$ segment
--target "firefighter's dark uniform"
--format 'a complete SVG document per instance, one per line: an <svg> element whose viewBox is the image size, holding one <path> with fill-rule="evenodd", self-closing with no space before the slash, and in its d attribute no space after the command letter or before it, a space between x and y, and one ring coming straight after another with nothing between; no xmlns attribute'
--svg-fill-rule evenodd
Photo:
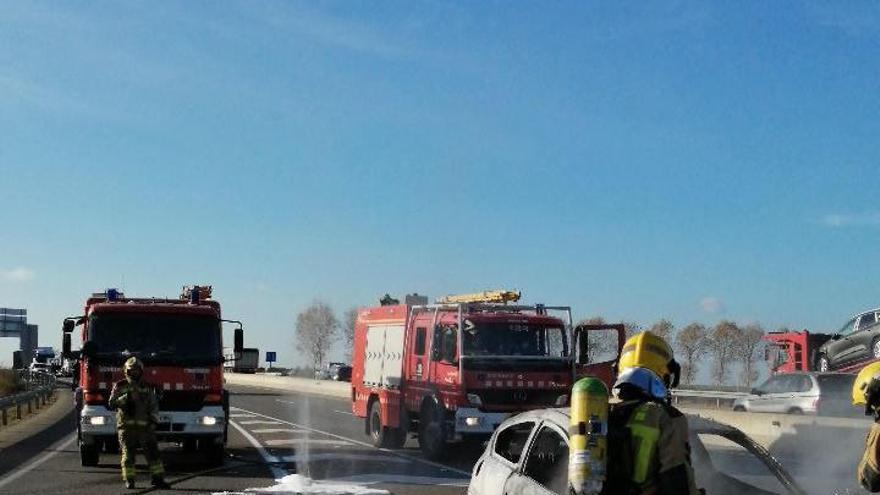
<svg viewBox="0 0 880 495"><path fill-rule="evenodd" d="M631 478L628 483L621 481L626 487L618 486L613 489L619 493L626 493L648 495L696 495L700 493L697 488L691 463L688 436L688 427L686 417L673 406L654 401L630 400L613 405L610 412L611 428L623 428L627 430L630 444L626 455L630 456L628 470Z"/></svg>
<svg viewBox="0 0 880 495"><path fill-rule="evenodd" d="M109 399L109 406L117 410L117 429L121 455L121 466L123 479L129 487L133 486L136 474L135 461L137 448L142 446L153 484L159 486L167 486L164 480L164 469L160 457L155 431L155 427L158 422L158 403L154 390L142 381L140 375L135 379L129 374L130 366L126 361L125 371L127 379L117 382L114 386Z"/></svg>

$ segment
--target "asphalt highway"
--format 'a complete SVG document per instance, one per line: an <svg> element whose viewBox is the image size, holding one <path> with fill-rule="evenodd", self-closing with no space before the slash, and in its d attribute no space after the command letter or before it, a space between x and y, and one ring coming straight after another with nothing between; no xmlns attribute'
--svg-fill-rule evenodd
<svg viewBox="0 0 880 495"><path fill-rule="evenodd" d="M222 468L212 468L172 444L162 444L168 480L172 485L171 491L184 493L238 493L250 488L266 488L287 475L296 474L315 480L327 480L365 488L383 489L398 494L463 495L466 491L471 468L479 455L479 449L458 448L447 462L435 463L424 459L413 439L401 450L381 450L369 446L362 420L351 415L349 402L339 398L306 395L257 387L231 386L231 426L229 430L228 456ZM138 490L125 490L120 479L118 454L103 453L97 468L81 467L75 440L73 404L70 399L68 415L38 434L7 449L0 457L0 494L61 494L160 493L150 488L143 459L139 457ZM840 471L817 474L813 466L783 461L811 494L832 494L831 487L853 486L854 466L843 466ZM729 472L743 480L760 486L770 481L757 470L752 472L736 454L710 448L715 462L728 465ZM845 493L863 493L854 489Z"/></svg>
<svg viewBox="0 0 880 495"><path fill-rule="evenodd" d="M172 444L161 444L171 491L195 493L239 492L246 489L273 486L275 480L289 474L297 474L318 480L329 479L363 487L385 489L396 494L424 493L442 495L465 494L470 469L480 452L459 451L447 464L438 464L423 459L413 440L402 450L384 451L370 447L363 431L363 422L349 413L349 403L344 400L286 393L251 387L231 387L231 426L229 430L228 456L222 468L212 468ZM98 467L86 468L81 466L75 440L75 419L71 400L69 414L39 434L7 450L17 454L0 456L0 494L62 494L159 493L150 488L143 458L138 458L138 490L125 490L120 479L118 454L103 453Z"/></svg>

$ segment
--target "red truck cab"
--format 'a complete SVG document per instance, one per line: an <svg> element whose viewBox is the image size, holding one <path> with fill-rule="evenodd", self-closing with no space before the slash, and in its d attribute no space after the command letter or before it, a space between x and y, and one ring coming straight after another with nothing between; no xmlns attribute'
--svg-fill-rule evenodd
<svg viewBox="0 0 880 495"><path fill-rule="evenodd" d="M144 381L155 388L159 399L159 421L155 429L160 440L181 442L185 449L197 450L215 464L223 462L229 413L228 394L224 389L223 368L222 322L220 304L211 299L211 287L186 287L180 299L128 298L113 288L87 299L83 316L66 318L63 327L63 355L71 356L71 335L76 326L80 327L81 349L76 384L77 431L81 462L85 466L97 465L102 446L111 451L116 445L116 416L107 403L114 383L124 379L121 366L130 356L138 357L144 364ZM241 350L243 335L240 322L231 322L238 324L235 334L236 348Z"/></svg>

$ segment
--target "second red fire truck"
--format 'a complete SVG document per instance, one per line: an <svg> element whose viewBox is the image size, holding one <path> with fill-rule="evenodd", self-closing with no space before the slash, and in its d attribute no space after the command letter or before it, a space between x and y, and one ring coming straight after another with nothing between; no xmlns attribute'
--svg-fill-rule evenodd
<svg viewBox="0 0 880 495"><path fill-rule="evenodd" d="M603 330L612 332L617 340L617 354L624 341L622 325L585 325L572 330L570 308L535 305L516 305L521 294L511 291L490 291L480 293L442 298L435 304L426 304L427 300L401 304L387 297L380 306L360 310L355 327L352 381L352 409L354 414L365 419L365 430L377 447L401 447L411 431L416 433L422 452L431 459L443 457L451 442L486 439L510 414L526 410L568 404L570 388L576 376L583 374L598 376L609 382L613 379L613 359L591 364L587 333Z"/></svg>

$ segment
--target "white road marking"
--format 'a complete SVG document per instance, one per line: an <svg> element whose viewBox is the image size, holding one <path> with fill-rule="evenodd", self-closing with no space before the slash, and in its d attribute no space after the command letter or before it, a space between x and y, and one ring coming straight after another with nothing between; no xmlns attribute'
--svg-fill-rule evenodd
<svg viewBox="0 0 880 495"><path fill-rule="evenodd" d="M316 429L295 423L283 420L252 411L236 407L232 407L232 409L272 420L298 428L307 430L341 440L347 441L352 444L377 450L387 454L443 470L460 474L465 476L470 477L471 473L463 470L451 467L438 463L393 450L384 448L377 448L368 443Z"/></svg>
<svg viewBox="0 0 880 495"><path fill-rule="evenodd" d="M229 424L231 425L244 436L247 441L254 447L266 463L268 464L273 476L275 477L276 481L281 480L288 473L283 469L273 463L279 462L277 457L271 455L259 442L259 441L248 432L235 421L230 421Z"/></svg>
<svg viewBox="0 0 880 495"><path fill-rule="evenodd" d="M290 428L269 428L267 429L258 429L250 430L251 433L256 434L264 434L285 433L299 433L304 431L302 430Z"/></svg>
<svg viewBox="0 0 880 495"><path fill-rule="evenodd" d="M284 423L278 421L264 420L248 420L246 421L238 421L242 425L279 425Z"/></svg>
<svg viewBox="0 0 880 495"><path fill-rule="evenodd" d="M237 414L230 414L230 417L233 418L254 418L255 416L251 414L248 414L241 413Z"/></svg>
<svg viewBox="0 0 880 495"><path fill-rule="evenodd" d="M349 411L333 410L334 413L346 415L353 416L353 413Z"/></svg>
<svg viewBox="0 0 880 495"><path fill-rule="evenodd" d="M298 438L300 439L292 438L290 439L272 439L264 440L264 445L275 447L275 446L292 445L304 445L315 446L319 445L332 446L349 446L350 442L343 440L311 439L307 438L306 439Z"/></svg>
<svg viewBox="0 0 880 495"><path fill-rule="evenodd" d="M10 474L0 480L0 488L4 487L47 461L72 444L76 441L76 436L72 436L70 439L64 440L55 444L47 450L51 450L45 455L19 469L15 470Z"/></svg>
<svg viewBox="0 0 880 495"><path fill-rule="evenodd" d="M276 402L282 403L290 405L294 405L296 404L292 401L283 400L279 399L276 399Z"/></svg>
<svg viewBox="0 0 880 495"><path fill-rule="evenodd" d="M284 456L280 457L283 462L291 463L302 462L327 461L337 461L380 462L384 464L391 463L396 463L407 464L411 461L404 459L372 454L358 454L336 453L310 453L308 454L299 454Z"/></svg>

